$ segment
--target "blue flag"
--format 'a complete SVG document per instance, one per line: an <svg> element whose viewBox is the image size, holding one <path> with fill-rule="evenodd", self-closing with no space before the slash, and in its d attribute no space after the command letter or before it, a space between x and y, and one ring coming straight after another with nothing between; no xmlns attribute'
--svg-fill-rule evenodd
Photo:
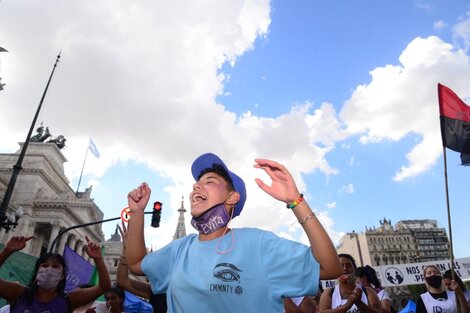
<svg viewBox="0 0 470 313"><path fill-rule="evenodd" d="M100 154L96 146L93 142L91 138L89 140L89 146L88 148L93 155L98 158L99 158Z"/></svg>

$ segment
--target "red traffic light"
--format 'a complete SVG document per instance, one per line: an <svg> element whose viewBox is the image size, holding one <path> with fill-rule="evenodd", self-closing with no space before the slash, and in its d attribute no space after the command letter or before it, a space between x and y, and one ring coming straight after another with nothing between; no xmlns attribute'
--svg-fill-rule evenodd
<svg viewBox="0 0 470 313"><path fill-rule="evenodd" d="M162 206L162 203L158 201L156 202L154 202L153 209L156 210L161 210Z"/></svg>

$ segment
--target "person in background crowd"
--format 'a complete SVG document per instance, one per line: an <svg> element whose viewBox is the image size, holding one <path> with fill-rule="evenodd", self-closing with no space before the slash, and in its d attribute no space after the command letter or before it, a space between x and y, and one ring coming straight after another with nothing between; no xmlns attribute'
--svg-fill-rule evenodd
<svg viewBox="0 0 470 313"><path fill-rule="evenodd" d="M442 281L442 276L439 270L436 266L430 265L424 269L423 274L426 286L428 291L420 295L421 296L417 299L416 308L416 313L433 313L438 312L455 313L459 312L464 313L469 313L470 309L464 295L463 291L455 280L451 280L449 287L450 290L446 291L443 286ZM460 310L457 309L459 305Z"/></svg>
<svg viewBox="0 0 470 313"><path fill-rule="evenodd" d="M457 273L454 270L454 279L458 284L464 293L465 298L470 307L470 290L467 290L466 286L465 285ZM451 288L452 274L451 270L448 270L444 273L443 278L443 283L446 289L449 290L453 290L449 288Z"/></svg>
<svg viewBox="0 0 470 313"><path fill-rule="evenodd" d="M124 306L125 296L124 292L121 288L117 287L113 287L106 291L104 295L106 303L106 307L108 308L108 313L125 313L124 310Z"/></svg>
<svg viewBox="0 0 470 313"><path fill-rule="evenodd" d="M336 250L327 233L300 193L289 171L279 163L264 159L256 159L254 167L264 170L272 180L270 187L259 179L255 180L260 188L274 198L285 203L297 218L308 237L311 247L279 237L270 232L254 228L229 229L228 223L242 211L246 198L245 184L239 176L229 170L222 160L214 154L208 153L197 158L192 164L191 171L195 182L190 196L192 223L199 233L185 236L152 253L147 254L144 238L144 212L152 192L145 182L128 194L128 202L131 214L128 231L127 258L131 272L137 275L146 275L150 281L154 293L167 293L168 312L282 312L283 298L316 294L319 278L326 279L337 277L340 271Z"/></svg>
<svg viewBox="0 0 470 313"><path fill-rule="evenodd" d="M77 308L72 312L75 313L105 313L108 311L104 302L95 300L83 306ZM92 284L82 284L77 287L79 288L91 288L95 286Z"/></svg>
<svg viewBox="0 0 470 313"><path fill-rule="evenodd" d="M391 300L387 291L382 287L380 282L376 274L376 272L371 266L367 265L364 267L357 267L355 271L355 275L359 284L364 287L370 287L375 290L380 301L382 306L382 313L391 313Z"/></svg>
<svg viewBox="0 0 470 313"><path fill-rule="evenodd" d="M343 313L347 312L376 313L380 313L382 308L381 307L380 301L375 291L369 287L356 286L356 279L354 272L356 268L356 264L354 258L348 254L339 254L339 258L343 273L342 275L338 277L338 283L335 287L325 289L320 299L320 313Z"/></svg>
<svg viewBox="0 0 470 313"><path fill-rule="evenodd" d="M87 245L85 251L94 261L98 271L99 279L99 285L91 288L77 289L69 293L64 292L66 281L65 260L60 254L52 253L46 253L38 259L35 265L33 273L33 278L28 287L22 285L18 283L7 281L0 279L0 296L12 304L10 312L14 313L35 312L42 312L59 313L70 312L79 307L93 301L111 287L111 283L107 269L102 258L101 250L99 246L92 242L86 237ZM7 243L4 248L0 253L0 267L10 255L24 248L26 244L33 237L14 236Z"/></svg>
<svg viewBox="0 0 470 313"><path fill-rule="evenodd" d="M123 240L123 244L120 259L117 270L116 282L119 287L132 293L140 297L148 299L153 308L153 313L166 313L167 311L166 294L152 294L152 292L150 284L129 278L129 271L126 255L127 230L124 222L122 222L122 227L118 227L120 233Z"/></svg>

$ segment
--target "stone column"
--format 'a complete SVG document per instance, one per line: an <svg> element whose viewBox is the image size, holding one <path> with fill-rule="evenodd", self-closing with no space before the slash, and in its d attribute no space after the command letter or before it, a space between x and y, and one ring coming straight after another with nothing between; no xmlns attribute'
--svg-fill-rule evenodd
<svg viewBox="0 0 470 313"><path fill-rule="evenodd" d="M68 238L66 233L60 237L57 250L58 253L63 254L65 247L65 246L67 239ZM59 230L62 231L62 229Z"/></svg>
<svg viewBox="0 0 470 313"><path fill-rule="evenodd" d="M83 242L80 240L78 240L76 244L74 249L75 251L78 255L83 256L82 252Z"/></svg>
<svg viewBox="0 0 470 313"><path fill-rule="evenodd" d="M47 251L51 251L50 250L52 243L57 236L59 232L60 226L61 225L57 222L53 222L55 223L52 223L52 227L51 234L49 238L48 246Z"/></svg>
<svg viewBox="0 0 470 313"><path fill-rule="evenodd" d="M44 235L39 232L37 234L37 238L35 238L35 241L33 250L33 255L38 257L40 254L42 247L42 245L44 241Z"/></svg>
<svg viewBox="0 0 470 313"><path fill-rule="evenodd" d="M24 224L25 226L25 236L28 237L34 236L36 224L34 221L28 219ZM34 242L36 238L32 238L31 240L27 242L26 246L23 250L23 252L30 254L32 254L33 246L33 240Z"/></svg>
<svg viewBox="0 0 470 313"><path fill-rule="evenodd" d="M0 228L0 243L4 244L7 242L4 242L4 239L6 239L5 233L6 235L6 233L4 228Z"/></svg>
<svg viewBox="0 0 470 313"><path fill-rule="evenodd" d="M69 243L69 247L73 250L74 250L77 239L75 236L76 235L71 234L69 237L70 239Z"/></svg>

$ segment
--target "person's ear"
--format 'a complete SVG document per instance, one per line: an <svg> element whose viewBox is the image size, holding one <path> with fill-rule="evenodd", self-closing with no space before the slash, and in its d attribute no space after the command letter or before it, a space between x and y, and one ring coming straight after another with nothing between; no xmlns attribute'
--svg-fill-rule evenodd
<svg viewBox="0 0 470 313"><path fill-rule="evenodd" d="M234 206L239 202L240 198L240 194L238 192L234 191L234 193L233 191L227 200L226 203L229 205Z"/></svg>

